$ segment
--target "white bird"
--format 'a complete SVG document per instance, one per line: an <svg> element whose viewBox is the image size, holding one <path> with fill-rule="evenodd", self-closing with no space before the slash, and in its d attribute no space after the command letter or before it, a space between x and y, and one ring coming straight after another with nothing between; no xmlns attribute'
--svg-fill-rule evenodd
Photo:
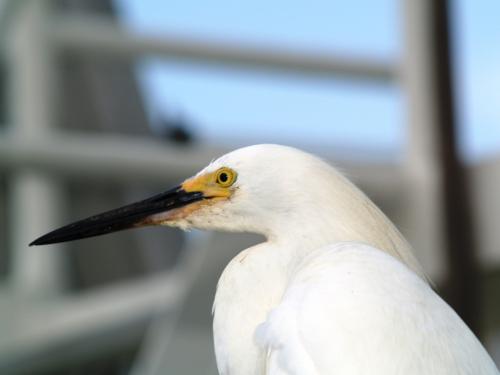
<svg viewBox="0 0 500 375"><path fill-rule="evenodd" d="M228 264L219 281L213 308L214 341L218 370L222 375L251 375L408 374L457 374L462 375L499 374L496 366L479 341L453 310L430 287L408 244L396 228L366 196L331 166L316 157L293 148L275 145L257 145L240 149L223 156L174 189L137 203L74 223L43 236L32 243L38 245L93 236L131 227L156 224L190 228L259 233L267 240L241 252Z"/></svg>

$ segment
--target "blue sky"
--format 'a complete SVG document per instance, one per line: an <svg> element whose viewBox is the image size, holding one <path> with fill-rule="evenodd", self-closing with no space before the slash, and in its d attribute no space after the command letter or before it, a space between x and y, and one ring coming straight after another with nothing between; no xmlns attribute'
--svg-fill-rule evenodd
<svg viewBox="0 0 500 375"><path fill-rule="evenodd" d="M236 145L259 142L282 142L310 148L327 144L344 153L358 154L360 149L382 157L393 157L400 154L405 141L405 117L402 94L397 87L270 75L206 67L156 59L152 57L139 62L138 67L143 90L152 116L163 114L188 118L203 140ZM256 0L251 1L217 0L209 3L189 0L117 0L124 20L133 32L160 35L164 33L213 38L235 42L261 43L307 50L324 50L352 55L365 55L396 62L402 49L398 0L380 0L376 2L331 0L309 2L276 0L272 1ZM500 14L500 2L493 0L487 1L459 0L454 10L457 48L458 109L463 130L461 134L464 155L472 160L500 153L500 51L500 33L495 15Z"/></svg>
<svg viewBox="0 0 500 375"><path fill-rule="evenodd" d="M495 0L484 0L480 1L468 0L460 0L454 10L454 20L456 63L457 107L462 133L462 147L467 157L474 159L500 154L500 29L499 24L500 2Z"/></svg>

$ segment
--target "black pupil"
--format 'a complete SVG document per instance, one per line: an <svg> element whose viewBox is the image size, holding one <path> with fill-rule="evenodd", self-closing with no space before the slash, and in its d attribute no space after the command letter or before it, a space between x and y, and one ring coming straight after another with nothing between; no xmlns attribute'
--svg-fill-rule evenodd
<svg viewBox="0 0 500 375"><path fill-rule="evenodd" d="M219 175L219 179L221 183L222 182L224 183L228 181L228 177L229 178L227 173L222 173Z"/></svg>

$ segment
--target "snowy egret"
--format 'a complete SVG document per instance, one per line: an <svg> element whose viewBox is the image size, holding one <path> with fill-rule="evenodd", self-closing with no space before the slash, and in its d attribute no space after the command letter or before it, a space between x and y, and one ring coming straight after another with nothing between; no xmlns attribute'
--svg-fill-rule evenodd
<svg viewBox="0 0 500 375"><path fill-rule="evenodd" d="M214 318L214 342L219 373L227 375L276 374L324 375L332 374L498 374L497 368L481 344L459 317L430 287L408 244L395 227L369 199L331 166L316 157L293 148L275 145L256 145L237 150L221 157L178 187L140 202L85 219L46 234L31 244L40 245L78 239L144 225L164 225L180 227L252 232L264 235L266 241L241 252L228 264L219 281L213 308Z"/></svg>

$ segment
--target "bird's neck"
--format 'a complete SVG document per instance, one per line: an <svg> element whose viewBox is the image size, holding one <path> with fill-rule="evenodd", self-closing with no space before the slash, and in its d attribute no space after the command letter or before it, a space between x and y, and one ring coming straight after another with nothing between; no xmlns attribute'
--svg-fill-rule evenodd
<svg viewBox="0 0 500 375"><path fill-rule="evenodd" d="M370 199L340 174L336 173L331 177L335 179L335 183L328 184L313 197L300 204L296 205L294 210L287 213L283 220L276 220L268 235L269 241L281 244L280 248L290 248L292 252L289 256L295 259L300 259L311 251L327 245L340 242L353 241L367 244L386 252L405 264L422 278L426 279L419 263L414 256L411 247L395 226L378 208Z"/></svg>
<svg viewBox="0 0 500 375"><path fill-rule="evenodd" d="M264 373L264 354L254 342L254 333L259 324L265 321L271 309L278 305L294 272L304 258L313 251L327 245L347 241L354 241L366 243L387 252L406 264L416 272L422 275L417 261L413 257L410 247L394 226L371 201L352 186L349 194L335 193L335 199L322 199L320 203L306 202L297 205L297 209L288 213L282 220L276 220L271 231L267 233L268 241L244 251L237 255L228 265L220 278L214 304L214 337L218 366L221 373L234 373L257 374Z"/></svg>

